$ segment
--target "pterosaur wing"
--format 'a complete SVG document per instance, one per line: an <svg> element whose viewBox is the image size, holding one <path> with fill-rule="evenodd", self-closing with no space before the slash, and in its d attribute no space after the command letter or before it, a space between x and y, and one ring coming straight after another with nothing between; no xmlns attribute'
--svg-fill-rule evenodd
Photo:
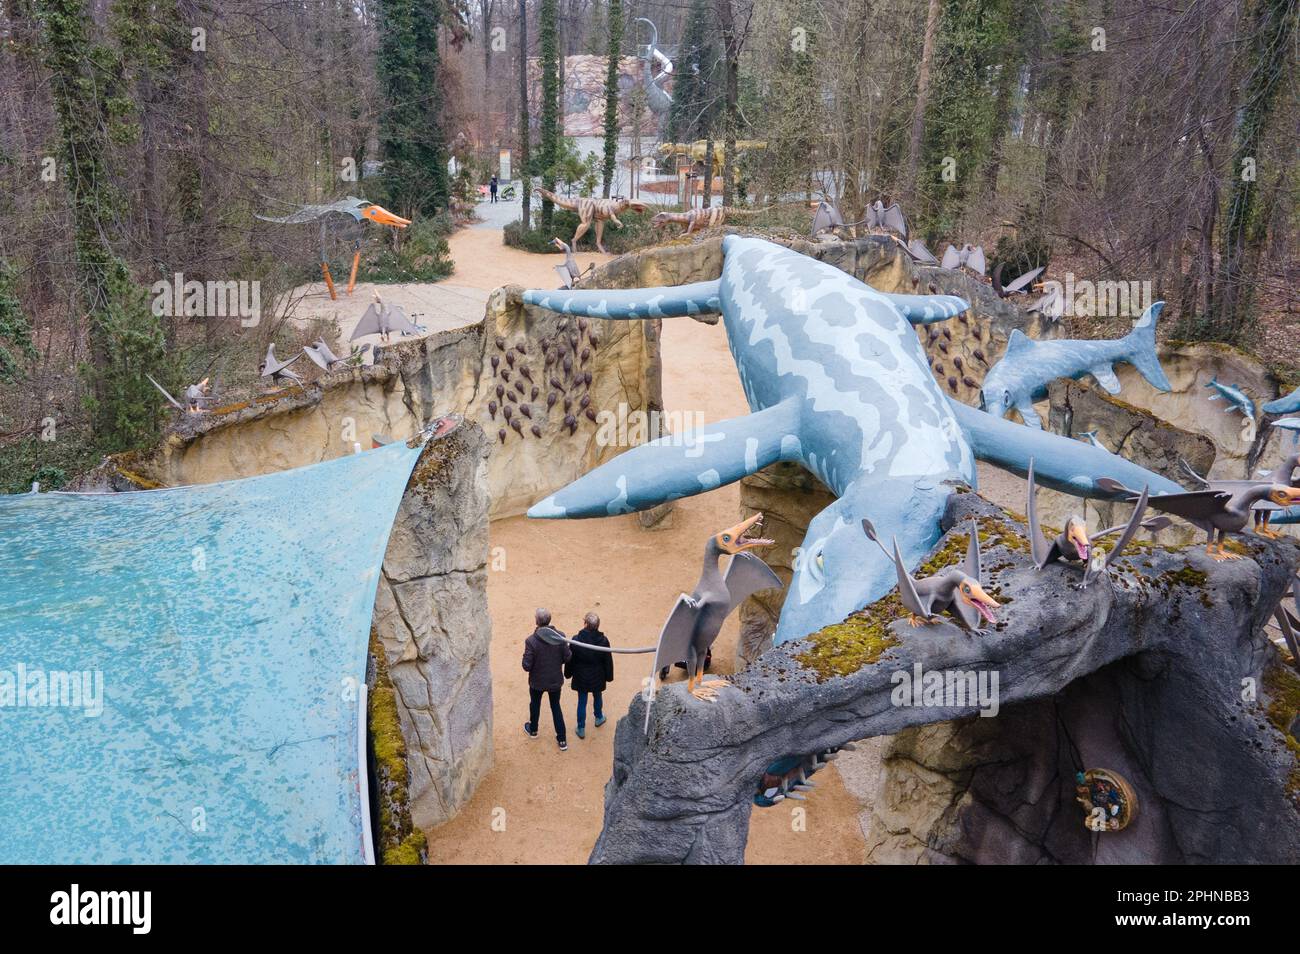
<svg viewBox="0 0 1300 954"><path fill-rule="evenodd" d="M1044 267L1038 267L1022 274L1009 284L1003 287L1005 292L1018 292L1028 285L1044 271Z"/></svg>
<svg viewBox="0 0 1300 954"><path fill-rule="evenodd" d="M1123 551L1136 535L1141 527L1143 517L1148 504L1148 488L1144 486L1142 493L1136 504L1133 514L1118 540L1106 559L1106 565L1111 566L1122 555Z"/></svg>
<svg viewBox="0 0 1300 954"><path fill-rule="evenodd" d="M1206 490L1177 494L1164 494L1150 497L1149 504L1154 509L1173 514L1194 522L1203 522L1212 516L1221 512L1233 496L1226 491Z"/></svg>
<svg viewBox="0 0 1300 954"><path fill-rule="evenodd" d="M654 659L654 665L650 675L649 690L646 697L646 714L644 731L648 732L650 718L658 675L661 670L687 658L693 637L699 611L685 594L681 594L663 625Z"/></svg>
<svg viewBox="0 0 1300 954"><path fill-rule="evenodd" d="M655 655L653 672L657 673L662 669L687 660L688 655L694 635L699 611L685 594L680 594L662 628Z"/></svg>
<svg viewBox="0 0 1300 954"><path fill-rule="evenodd" d="M940 263L941 267L948 269L955 269L961 266L961 255L957 248L949 243L944 252Z"/></svg>
<svg viewBox="0 0 1300 954"><path fill-rule="evenodd" d="M814 236L828 229L844 225L842 217L835 207L822 200L815 212L812 224L812 235Z"/></svg>
<svg viewBox="0 0 1300 954"><path fill-rule="evenodd" d="M724 578L724 582L729 594L728 614L754 593L770 589L779 589L783 587L782 582L763 560L749 553L741 552L733 556Z"/></svg>
<svg viewBox="0 0 1300 954"><path fill-rule="evenodd" d="M925 245L920 239L914 238L907 244L906 248L910 256L920 264L937 265L939 260L927 249Z"/></svg>
<svg viewBox="0 0 1300 954"><path fill-rule="evenodd" d="M987 265L984 251L982 246L976 246L970 251L964 264L969 269L983 275L986 273Z"/></svg>
<svg viewBox="0 0 1300 954"><path fill-rule="evenodd" d="M907 570L902 558L897 542L896 537L893 542L893 552L897 575L900 601L909 612L926 619L932 615L931 607L932 599L928 598L922 599L916 590L915 583Z"/></svg>
<svg viewBox="0 0 1300 954"><path fill-rule="evenodd" d="M323 370L329 371L329 362L318 350L316 346L308 345L303 347L303 350L311 361Z"/></svg>
<svg viewBox="0 0 1300 954"><path fill-rule="evenodd" d="M354 341L358 338L373 334L382 334L380 304L374 301L367 309L352 332L349 340Z"/></svg>
<svg viewBox="0 0 1300 954"><path fill-rule="evenodd" d="M559 276L562 283L561 288L572 288L572 277L569 269L567 265L557 265L553 267Z"/></svg>
<svg viewBox="0 0 1300 954"><path fill-rule="evenodd" d="M1038 569L1042 569L1048 561L1051 550L1051 545L1042 532L1037 513L1036 504L1036 485L1034 477L1034 462L1031 457L1028 468L1027 479L1028 492L1027 505L1027 515L1032 556Z"/></svg>
<svg viewBox="0 0 1300 954"><path fill-rule="evenodd" d="M978 535L978 525L973 518L970 522L967 553L962 569L965 574L976 581L982 581L981 572L981 558Z"/></svg>
<svg viewBox="0 0 1300 954"><path fill-rule="evenodd" d="M275 217L258 215L258 219L278 224L301 224L317 220L333 214L346 214L359 222L361 218L361 210L367 203L355 197L351 196L333 203L304 205L284 216Z"/></svg>
<svg viewBox="0 0 1300 954"><path fill-rule="evenodd" d="M179 410L184 410L181 404L174 399L171 394L164 389L156 380L146 373L147 378L172 406Z"/></svg>
<svg viewBox="0 0 1300 954"><path fill-rule="evenodd" d="M333 353L322 337L316 343L316 347L320 355L330 364L341 360L337 355Z"/></svg>
<svg viewBox="0 0 1300 954"><path fill-rule="evenodd" d="M879 224L899 234L905 243L909 236L909 229L908 224L900 206L896 203L883 210Z"/></svg>
<svg viewBox="0 0 1300 954"><path fill-rule="evenodd" d="M417 336L422 334L421 330L408 319L402 309L398 306L390 305L387 309L384 317L389 333L398 332Z"/></svg>

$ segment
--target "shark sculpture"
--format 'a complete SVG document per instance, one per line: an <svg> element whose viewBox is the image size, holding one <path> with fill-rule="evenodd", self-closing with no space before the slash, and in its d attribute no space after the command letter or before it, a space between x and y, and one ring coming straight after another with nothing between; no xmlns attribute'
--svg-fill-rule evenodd
<svg viewBox="0 0 1300 954"><path fill-rule="evenodd" d="M1154 388L1166 392L1172 389L1156 355L1155 328L1164 303L1156 302L1147 308L1130 334L1114 340L1032 340L1017 329L1012 331L1004 355L987 373L981 391L981 408L1001 418L1014 408L1019 412L1025 424L1033 428L1042 428L1041 419L1032 403L1046 397L1048 382L1060 378L1080 378L1089 374L1110 394L1118 394L1122 387L1112 367L1117 362L1131 363Z"/></svg>
<svg viewBox="0 0 1300 954"><path fill-rule="evenodd" d="M880 534L897 537L903 562L913 570L941 536L940 523L949 496L960 483L974 486L976 457L1023 475L1034 457L1040 484L1080 496L1123 497L1122 490L1103 490L1096 480L1105 476L1158 492L1182 492L1174 482L1079 441L1013 424L946 398L931 374L913 325L944 320L967 310L967 302L953 296L886 295L830 265L764 240L733 235L724 238L721 278L683 286L621 290L529 290L523 296L525 303L572 315L619 320L721 313L751 414L634 447L531 507L533 518L578 518L623 514L714 489L780 461L798 461L840 498L811 519L775 633L777 643L800 638L844 617L887 593L897 582L894 561L876 548L861 531L861 520L868 517Z"/></svg>

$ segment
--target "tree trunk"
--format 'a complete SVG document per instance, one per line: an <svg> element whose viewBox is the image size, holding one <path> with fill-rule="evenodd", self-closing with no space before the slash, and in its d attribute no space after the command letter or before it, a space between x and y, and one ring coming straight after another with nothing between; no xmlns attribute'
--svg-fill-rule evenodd
<svg viewBox="0 0 1300 954"><path fill-rule="evenodd" d="M914 197L924 129L924 121L929 95L929 90L935 43L941 11L941 0L929 0L922 52L918 72L917 97L912 116L907 170L904 191L905 201L910 202Z"/></svg>

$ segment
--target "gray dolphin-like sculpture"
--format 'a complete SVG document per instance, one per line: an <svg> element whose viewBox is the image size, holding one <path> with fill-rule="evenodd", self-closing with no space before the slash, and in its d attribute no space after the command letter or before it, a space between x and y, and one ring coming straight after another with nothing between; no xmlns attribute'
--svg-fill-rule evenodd
<svg viewBox="0 0 1300 954"><path fill-rule="evenodd" d="M1252 422L1256 420L1255 402L1243 389L1235 385L1227 384L1217 381L1217 376L1212 376L1211 380L1203 386L1212 389L1217 392L1209 397L1208 401L1215 401L1222 397L1226 400L1227 405L1225 411L1230 412L1234 410L1241 412L1244 417Z"/></svg>
<svg viewBox="0 0 1300 954"><path fill-rule="evenodd" d="M1130 334L1114 340L1033 340L1017 329L1012 331L1002 358L988 371L981 390L981 408L1001 418L1014 408L1019 411L1025 424L1034 428L1042 428L1041 419L1032 403L1046 397L1048 382L1060 378L1079 378L1090 374L1109 394L1117 394L1122 389L1112 366L1119 362L1131 363L1154 388L1166 392L1172 389L1156 355L1156 323L1165 303L1158 301L1147 308Z"/></svg>
<svg viewBox="0 0 1300 954"><path fill-rule="evenodd" d="M731 234L724 239L721 278L682 286L616 290L531 290L523 292L524 303L571 315L620 320L720 313L751 414L662 438L626 451L531 507L533 518L576 518L624 514L713 489L780 461L797 461L839 497L810 521L778 623L776 642L796 639L836 622L887 593L896 583L895 566L863 535L860 520L868 515L879 531L896 536L905 565L915 567L941 536L940 519L957 484L976 485L976 457L1023 476L1034 456L1043 485L1080 496L1124 497L1123 489L1105 491L1096 481L1104 476L1169 494L1183 490L1172 481L1074 439L1026 428L946 398L935 381L913 325L948 319L968 309L965 300L949 296L892 295L878 291L837 268L768 241Z"/></svg>

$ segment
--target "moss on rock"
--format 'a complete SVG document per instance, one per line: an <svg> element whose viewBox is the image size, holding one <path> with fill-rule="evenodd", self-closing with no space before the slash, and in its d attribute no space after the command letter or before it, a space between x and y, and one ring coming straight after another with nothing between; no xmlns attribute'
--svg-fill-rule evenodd
<svg viewBox="0 0 1300 954"><path fill-rule="evenodd" d="M386 660L376 632L371 628L370 652L375 662L376 675L374 688L369 693L369 730L374 756L378 798L379 830L374 834L380 861L386 865L420 865L426 862L427 848L424 833L412 824L409 807L409 776L406 745L401 732L394 689L389 678Z"/></svg>

